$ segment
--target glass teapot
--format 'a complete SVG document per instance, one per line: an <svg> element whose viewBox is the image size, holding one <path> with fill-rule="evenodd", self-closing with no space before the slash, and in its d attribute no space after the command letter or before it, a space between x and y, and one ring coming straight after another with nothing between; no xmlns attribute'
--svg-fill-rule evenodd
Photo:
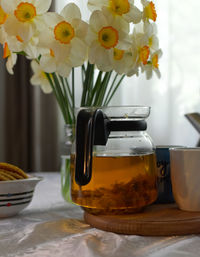
<svg viewBox="0 0 200 257"><path fill-rule="evenodd" d="M77 116L76 129L76 139L72 148L71 159L71 197L73 202L81 206L90 213L95 214L121 214L138 212L144 207L155 201L157 197L156 170L156 161L154 147L151 139L146 132L147 124L145 120L150 114L150 107L129 106L131 107L112 107L90 108L84 108L80 109Z"/></svg>

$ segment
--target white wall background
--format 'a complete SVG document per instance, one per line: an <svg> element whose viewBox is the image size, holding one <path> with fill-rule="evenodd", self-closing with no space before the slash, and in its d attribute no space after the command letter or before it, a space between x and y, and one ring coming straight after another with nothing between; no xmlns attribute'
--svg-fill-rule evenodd
<svg viewBox="0 0 200 257"><path fill-rule="evenodd" d="M199 135L184 116L185 113L194 112L200 112L200 75L199 68L200 52L199 48L200 44L200 26L199 19L200 1L196 0L185 1L171 0L166 1L156 1L156 6L158 17L157 22L160 41L160 46L163 51L163 56L160 63L160 67L162 78L158 79L155 77L148 82L143 75L138 78L136 77L126 78L112 103L114 105L146 105L151 106L151 115L148 121L148 131L156 144L169 144L193 146L198 142ZM82 10L84 20L88 20L86 5L87 0L73 0ZM68 0L57 0L57 10L59 11L66 3L73 2Z"/></svg>

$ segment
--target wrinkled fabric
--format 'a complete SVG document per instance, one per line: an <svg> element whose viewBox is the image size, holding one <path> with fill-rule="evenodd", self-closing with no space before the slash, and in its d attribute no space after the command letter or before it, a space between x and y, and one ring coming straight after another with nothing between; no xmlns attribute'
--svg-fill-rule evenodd
<svg viewBox="0 0 200 257"><path fill-rule="evenodd" d="M72 257L78 256L83 257L159 257L181 257L185 256L196 257L200 257L200 236L198 235L163 237L150 237L119 235L114 233L106 232L93 228L84 222L83 217L83 212L80 207L67 203L62 199L60 191L60 177L59 173L39 173L35 174L45 178L38 184L31 204L23 211L18 215L10 218L0 219L0 256L5 257L23 257L27 256L40 257L63 257L67 256Z"/></svg>

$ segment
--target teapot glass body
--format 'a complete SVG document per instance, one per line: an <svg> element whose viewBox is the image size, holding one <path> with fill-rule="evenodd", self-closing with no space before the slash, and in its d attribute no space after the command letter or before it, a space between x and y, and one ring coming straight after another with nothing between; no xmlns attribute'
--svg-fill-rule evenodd
<svg viewBox="0 0 200 257"><path fill-rule="evenodd" d="M73 202L81 206L90 213L97 214L121 214L138 212L144 207L155 201L157 197L157 186L155 149L151 139L145 130L146 126L137 126L149 116L150 111L150 107L143 107L131 106L129 107L103 107L99 109L105 114L108 121L112 123L113 127L109 133L107 141L105 145L94 145L92 151L92 174L89 182L84 185L76 182L76 164L78 166L76 150L77 144L74 144L71 155L71 196ZM133 130L121 131L124 128L115 128L124 121L129 123L132 122ZM80 126L77 130L81 130Z"/></svg>

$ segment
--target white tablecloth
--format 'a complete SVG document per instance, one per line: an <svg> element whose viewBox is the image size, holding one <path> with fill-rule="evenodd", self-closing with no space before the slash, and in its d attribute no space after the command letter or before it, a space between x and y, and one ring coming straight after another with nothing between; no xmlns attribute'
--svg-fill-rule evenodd
<svg viewBox="0 0 200 257"><path fill-rule="evenodd" d="M83 221L83 212L79 207L67 203L62 199L60 191L60 174L51 172L53 173L36 173L45 178L37 186L32 202L27 208L18 215L12 218L0 219L0 256L5 257L20 257L25 256L44 257L66 257L130 257L134 256L141 257L180 257L178 256L196 257L200 256L200 235L164 237L149 237L120 235L99 230L92 228Z"/></svg>

